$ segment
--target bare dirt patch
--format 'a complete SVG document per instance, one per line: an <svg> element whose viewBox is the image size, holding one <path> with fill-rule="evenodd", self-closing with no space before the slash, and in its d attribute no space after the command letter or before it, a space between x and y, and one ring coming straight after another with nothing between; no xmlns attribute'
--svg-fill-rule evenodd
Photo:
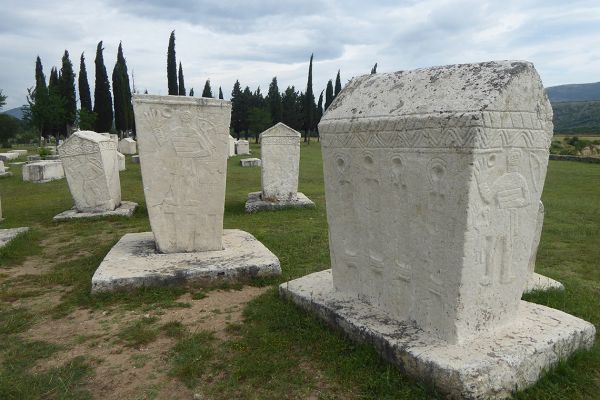
<svg viewBox="0 0 600 400"><path fill-rule="evenodd" d="M146 398L167 399L192 398L193 394L180 382L169 375L171 350L177 340L160 333L157 339L146 345L135 347L130 346L117 336L126 324L145 319L152 319L151 327L156 329L168 322L180 322L189 332L210 331L219 339L228 339L227 325L242 322L242 311L246 303L267 291L269 289L246 286L240 290L219 290L208 292L204 298L195 301L189 293L178 298L179 302L191 304L189 308L156 309L146 313L125 310L115 307L105 310L95 310L79 309L60 319L46 318L37 322L25 335L29 339L47 341L64 347L65 351L60 351L50 358L42 361L33 368L38 371L61 365L78 356L84 356L94 365L94 374L88 381L86 386L94 398L103 399Z"/></svg>

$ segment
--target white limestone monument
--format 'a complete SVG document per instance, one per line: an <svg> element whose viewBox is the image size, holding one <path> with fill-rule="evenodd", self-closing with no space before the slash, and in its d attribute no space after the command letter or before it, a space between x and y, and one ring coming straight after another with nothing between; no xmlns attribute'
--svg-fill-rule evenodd
<svg viewBox="0 0 600 400"><path fill-rule="evenodd" d="M277 258L250 234L239 230L223 230L223 223L231 106L229 101L194 97L135 95L133 101L143 185L152 232L125 235L108 254L92 278L92 291L180 282L184 280L234 280L280 274L281 269Z"/></svg>
<svg viewBox="0 0 600 400"><path fill-rule="evenodd" d="M352 337L367 341L408 374L434 385L450 398L503 398L534 383L545 369L579 348L589 348L594 340L595 326L558 310L520 300L529 276L528 269L553 131L551 107L533 64L516 60L439 67L361 76L352 80L334 100L319 124L323 154L326 202L332 268L280 285L280 293L347 332Z"/></svg>
<svg viewBox="0 0 600 400"><path fill-rule="evenodd" d="M62 163L69 188L75 204L74 209L66 211L54 217L54 220L116 215L131 216L137 204L129 202L122 202L119 172L120 168L119 154L117 150L117 142L107 135L91 131L76 131L57 148Z"/></svg>
<svg viewBox="0 0 600 400"><path fill-rule="evenodd" d="M237 155L248 155L250 154L250 150L249 143L247 140L242 140L242 139L235 142L235 150Z"/></svg>
<svg viewBox="0 0 600 400"><path fill-rule="evenodd" d="M137 153L137 142L132 138L125 138L121 140L120 140L118 144L118 151L123 154L126 155L132 155Z"/></svg>
<svg viewBox="0 0 600 400"><path fill-rule="evenodd" d="M228 156L231 157L236 155L236 139L229 135L228 142Z"/></svg>
<svg viewBox="0 0 600 400"><path fill-rule="evenodd" d="M314 203L303 194L298 192L299 169L300 159L300 133L280 122L260 134L261 140L261 173L262 191L249 193L245 208L247 213L262 210L271 210L292 207L313 207Z"/></svg>

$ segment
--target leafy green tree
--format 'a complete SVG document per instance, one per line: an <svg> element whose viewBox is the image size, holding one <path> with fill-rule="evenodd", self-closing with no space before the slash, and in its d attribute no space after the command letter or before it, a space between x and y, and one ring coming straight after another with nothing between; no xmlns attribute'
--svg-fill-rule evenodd
<svg viewBox="0 0 600 400"><path fill-rule="evenodd" d="M98 132L108 132L111 130L113 123L113 106L110 85L105 65L104 66L102 41L98 43L95 61L95 77L94 104L93 112L97 115L95 129Z"/></svg>
<svg viewBox="0 0 600 400"><path fill-rule="evenodd" d="M81 108L77 114L77 120L78 126L80 130L93 130L95 126L96 119L96 115L93 111L89 111L85 108Z"/></svg>
<svg viewBox="0 0 600 400"><path fill-rule="evenodd" d="M281 95L279 91L277 79L274 76L269 86L269 88L266 101L267 101L273 125L278 123L282 121L282 100Z"/></svg>
<svg viewBox="0 0 600 400"><path fill-rule="evenodd" d="M332 102L335 96L334 95L334 90L332 80L330 79L327 84L325 94L325 99L324 110L327 110Z"/></svg>
<svg viewBox="0 0 600 400"><path fill-rule="evenodd" d="M92 104L90 90L85 63L84 53L82 53L80 60L80 68L78 80L79 93L80 99L81 109L86 111L90 113L92 112Z"/></svg>
<svg viewBox="0 0 600 400"><path fill-rule="evenodd" d="M202 97L207 98L213 98L212 90L211 88L210 81L211 80L207 79L202 93Z"/></svg>
<svg viewBox="0 0 600 400"><path fill-rule="evenodd" d="M194 90L192 87L189 92L189 96L192 97L194 96Z"/></svg>
<svg viewBox="0 0 600 400"><path fill-rule="evenodd" d="M1 88L0 90L0 111L6 104L6 102L7 96L3 94L3 92Z"/></svg>
<svg viewBox="0 0 600 400"><path fill-rule="evenodd" d="M241 114L242 108L242 95L241 86L238 79L236 80L231 95L232 110L231 115L231 126L238 140L240 139L240 134L242 130Z"/></svg>
<svg viewBox="0 0 600 400"><path fill-rule="evenodd" d="M248 115L248 119L249 131L254 133L255 141L258 144L259 134L271 126L272 126L271 116L269 110L265 108L261 107L253 107L249 109Z"/></svg>
<svg viewBox="0 0 600 400"><path fill-rule="evenodd" d="M338 70L336 78L334 95L334 99L339 94L342 88L341 84L340 71L341 70Z"/></svg>
<svg viewBox="0 0 600 400"><path fill-rule="evenodd" d="M184 81L184 78L181 61L179 64L178 77L178 94L181 96L185 96L186 92Z"/></svg>
<svg viewBox="0 0 600 400"><path fill-rule="evenodd" d="M69 56L69 53L66 49L62 58L62 64L60 72L60 85L59 89L60 95L65 99L65 109L64 134L70 134L72 128L75 123L77 111L77 102L75 88L75 76L72 63Z"/></svg>
<svg viewBox="0 0 600 400"><path fill-rule="evenodd" d="M376 74L377 72L377 63L375 63L371 70L371 74Z"/></svg>
<svg viewBox="0 0 600 400"><path fill-rule="evenodd" d="M223 93L221 87L219 87L219 96L218 98L222 100L224 99Z"/></svg>
<svg viewBox="0 0 600 400"><path fill-rule="evenodd" d="M0 147L9 147L9 142L17 136L22 130L22 126L19 120L7 114L0 114Z"/></svg>
<svg viewBox="0 0 600 400"><path fill-rule="evenodd" d="M47 125L50 133L57 137L66 135L65 125L66 107L66 101L61 93L61 78L56 68L52 66L48 84L48 90L49 100L59 98L62 100L56 104L62 104L62 110L55 116L46 115L46 118L49 123ZM59 114L61 117L57 118Z"/></svg>
<svg viewBox="0 0 600 400"><path fill-rule="evenodd" d="M118 49L117 60L112 75L114 102L114 112L115 128L120 132L125 132L133 129L134 122L133 109L131 100L132 96L129 80L127 67L122 48L122 43L120 43Z"/></svg>
<svg viewBox="0 0 600 400"><path fill-rule="evenodd" d="M305 127L304 128L305 132L305 136L304 141L310 143L310 132L313 128L314 118L315 101L313 92L312 79L312 75L313 55L311 54L309 66L308 76L307 83L307 87L305 95L304 118Z"/></svg>
<svg viewBox="0 0 600 400"><path fill-rule="evenodd" d="M282 96L282 122L292 128L298 130L298 114L297 112L298 94L294 86L288 86L284 92Z"/></svg>
<svg viewBox="0 0 600 400"><path fill-rule="evenodd" d="M172 31L170 35L167 56L167 66L168 88L168 95L178 95L179 91L178 85L177 70L176 56L175 49L175 31Z"/></svg>

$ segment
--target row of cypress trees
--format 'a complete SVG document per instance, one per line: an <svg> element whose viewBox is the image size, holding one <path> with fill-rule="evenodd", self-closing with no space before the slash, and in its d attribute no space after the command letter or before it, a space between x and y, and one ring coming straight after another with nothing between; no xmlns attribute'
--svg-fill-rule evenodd
<svg viewBox="0 0 600 400"><path fill-rule="evenodd" d="M80 110L77 110L77 100L75 88L75 75L68 51L65 50L60 71L52 67L47 85L40 56L36 58L35 79L35 87L28 89L27 104L25 108L25 117L31 124L37 128L42 136L52 135L66 137L77 124L81 130L92 129L98 132L108 132L112 130L114 121L114 126L118 132L134 131L135 127L131 99L132 94L126 62L121 42L118 47L117 60L112 73L112 87L114 95L114 105L111 86L103 58L103 44L101 40L97 45L95 61L95 81L93 106L89 86L84 53L81 54L78 82Z"/></svg>

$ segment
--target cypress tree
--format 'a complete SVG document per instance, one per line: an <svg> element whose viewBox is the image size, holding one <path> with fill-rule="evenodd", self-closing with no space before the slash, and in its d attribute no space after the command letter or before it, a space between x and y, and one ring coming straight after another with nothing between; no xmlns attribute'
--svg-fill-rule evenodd
<svg viewBox="0 0 600 400"><path fill-rule="evenodd" d="M79 93L80 99L81 109L88 112L92 112L92 104L90 91L85 63L84 53L82 53L80 59L80 68L78 80Z"/></svg>
<svg viewBox="0 0 600 400"><path fill-rule="evenodd" d="M38 55L36 59L35 75L36 83L34 91L31 95L31 99L28 99L30 116L28 117L34 125L38 127L42 136L46 136L48 127L46 125L45 117L43 114L43 108L44 108L48 98L48 90L41 60Z"/></svg>
<svg viewBox="0 0 600 400"><path fill-rule="evenodd" d="M334 99L338 95L342 88L341 83L340 74L340 70L338 70L336 78L334 95Z"/></svg>
<svg viewBox="0 0 600 400"><path fill-rule="evenodd" d="M224 99L223 93L221 87L219 87L219 96L218 98L222 100Z"/></svg>
<svg viewBox="0 0 600 400"><path fill-rule="evenodd" d="M241 97L240 118L240 122L241 130L245 132L245 138L247 141L249 130L249 112L253 98L253 94L248 86L246 86L243 92Z"/></svg>
<svg viewBox="0 0 600 400"><path fill-rule="evenodd" d="M177 69L175 49L175 34L173 30L170 35L167 57L167 66L168 88L168 95L178 95L179 91L178 88Z"/></svg>
<svg viewBox="0 0 600 400"><path fill-rule="evenodd" d="M117 59L112 76L114 100L114 111L115 127L118 131L123 132L133 129L133 110L131 102L131 88L130 88L126 61L123 54L122 43L120 43L118 49Z"/></svg>
<svg viewBox="0 0 600 400"><path fill-rule="evenodd" d="M323 90L320 94L317 106L317 116L316 121L317 119L317 125L320 120L324 112L323 107Z"/></svg>
<svg viewBox="0 0 600 400"><path fill-rule="evenodd" d="M213 98L212 90L210 85L210 81L211 80L207 79L203 90L202 97L207 98Z"/></svg>
<svg viewBox="0 0 600 400"><path fill-rule="evenodd" d="M294 86L288 86L284 92L282 96L282 102L281 100L282 108L282 122L294 129L298 130L297 123L297 115L296 110L297 98L298 96Z"/></svg>
<svg viewBox="0 0 600 400"><path fill-rule="evenodd" d="M272 124L276 124L282 121L282 100L281 95L279 91L277 79L274 76L269 86L267 97L267 101L269 109L271 116Z"/></svg>
<svg viewBox="0 0 600 400"><path fill-rule="evenodd" d="M377 63L375 63L371 70L371 74L376 74L377 72Z"/></svg>
<svg viewBox="0 0 600 400"><path fill-rule="evenodd" d="M311 54L309 65L308 77L307 82L307 87L305 95L304 117L305 129L305 142L310 142L310 133L309 133L312 128L314 119L314 97L312 83L312 73L313 55Z"/></svg>
<svg viewBox="0 0 600 400"><path fill-rule="evenodd" d="M330 79L327 84L326 88L325 97L325 103L324 108L325 112L328 109L334 98L334 90L332 80Z"/></svg>
<svg viewBox="0 0 600 400"><path fill-rule="evenodd" d="M242 95L241 86L238 80L236 80L231 95L232 110L231 115L231 126L235 133L238 140L240 139L241 125L241 112L242 104L241 106L242 99Z"/></svg>
<svg viewBox="0 0 600 400"><path fill-rule="evenodd" d="M184 81L184 78L181 61L179 64L178 77L178 94L181 96L185 96L186 92Z"/></svg>
<svg viewBox="0 0 600 400"><path fill-rule="evenodd" d="M192 97L194 96L194 90L192 87L189 92L189 96Z"/></svg>
<svg viewBox="0 0 600 400"><path fill-rule="evenodd" d="M72 126L74 125L77 111L77 106L75 88L75 76L72 63L69 57L69 52L65 50L62 60L62 64L60 74L60 95L64 98L66 107L65 108L65 124L64 133L68 134Z"/></svg>
<svg viewBox="0 0 600 400"><path fill-rule="evenodd" d="M57 67L52 67L51 70L48 85L48 91L58 91L59 81L58 72L56 68Z"/></svg>
<svg viewBox="0 0 600 400"><path fill-rule="evenodd" d="M113 122L113 115L112 100L110 86L105 65L104 66L102 40L98 43L95 61L95 79L94 102L94 108L93 110L96 114L95 130L98 132L108 132L111 130Z"/></svg>

